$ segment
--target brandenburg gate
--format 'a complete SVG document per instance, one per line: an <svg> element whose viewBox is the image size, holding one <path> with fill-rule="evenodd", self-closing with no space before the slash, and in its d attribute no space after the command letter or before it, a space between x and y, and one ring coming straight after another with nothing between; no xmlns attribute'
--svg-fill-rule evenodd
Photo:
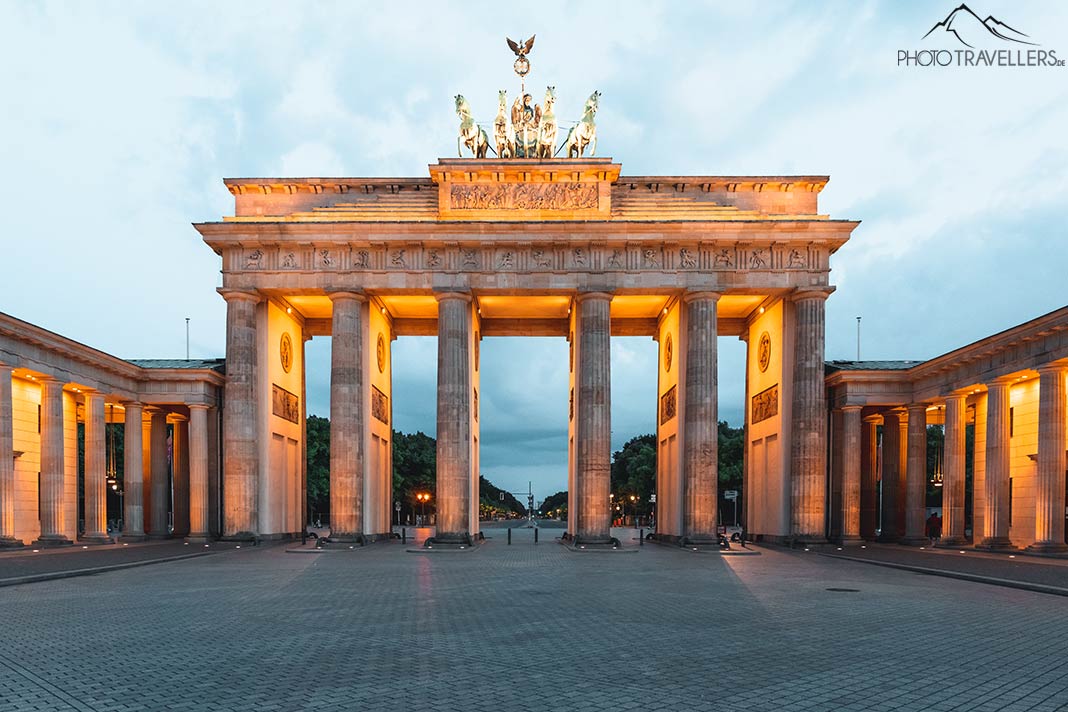
<svg viewBox="0 0 1068 712"><path fill-rule="evenodd" d="M657 380L657 535L661 540L694 545L715 542L717 501L717 336L737 336L747 343L746 392L748 530L771 540L825 540L827 434L824 383L824 306L830 293L829 260L859 223L821 215L816 202L828 176L622 176L620 163L581 157L441 159L416 178L245 178L224 181L235 199L234 215L195 226L222 260L223 296L227 302L226 379L223 415L223 534L235 539L298 533L301 520L306 371L303 343L316 336L331 335L331 538L364 543L390 535L393 340L402 335L437 335L437 545L469 545L478 538L480 342L493 336L556 336L570 341L570 401L559 405L569 422L569 515L566 538L574 547L610 547L610 341L613 336L651 336L659 345Z"/></svg>

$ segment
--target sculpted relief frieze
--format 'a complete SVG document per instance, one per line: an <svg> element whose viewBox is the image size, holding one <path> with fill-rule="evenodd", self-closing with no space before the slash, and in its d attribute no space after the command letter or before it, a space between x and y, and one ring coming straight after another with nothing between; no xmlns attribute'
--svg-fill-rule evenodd
<svg viewBox="0 0 1068 712"><path fill-rule="evenodd" d="M311 270L329 272L678 272L695 271L718 272L819 271L827 264L828 252L825 247L742 243L723 244L629 242L624 245L584 244L502 244L488 242L482 245L455 245L427 246L417 243L340 246L336 244L276 248L272 246L240 248L230 251L227 263L229 272L278 272Z"/></svg>
<svg viewBox="0 0 1068 712"><path fill-rule="evenodd" d="M448 194L451 210L582 210L597 209L599 202L599 191L596 183L473 183L452 185Z"/></svg>

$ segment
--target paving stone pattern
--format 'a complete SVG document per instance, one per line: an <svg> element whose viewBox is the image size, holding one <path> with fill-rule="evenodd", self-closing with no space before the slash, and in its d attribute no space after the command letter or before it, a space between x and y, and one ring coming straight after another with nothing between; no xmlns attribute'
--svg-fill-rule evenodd
<svg viewBox="0 0 1068 712"><path fill-rule="evenodd" d="M0 589L0 711L15 710L613 710L1068 710L1068 614L1062 597L909 573L800 552L764 549L761 556L726 558L647 545L634 555L573 553L545 538L535 548L530 530L515 530L509 547L502 532L474 553L407 554L399 543L325 554L287 554L282 546L246 548L184 561ZM860 589L855 593L828 592L827 587Z"/></svg>

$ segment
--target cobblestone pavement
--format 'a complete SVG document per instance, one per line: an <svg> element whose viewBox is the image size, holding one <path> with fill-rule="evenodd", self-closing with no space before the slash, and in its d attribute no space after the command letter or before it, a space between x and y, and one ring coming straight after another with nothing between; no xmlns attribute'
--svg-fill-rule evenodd
<svg viewBox="0 0 1068 712"><path fill-rule="evenodd" d="M12 579L61 572L138 563L211 551L211 547L206 548L202 545L185 545L180 539L124 545L87 546L79 545L54 549L40 549L36 551L29 547L0 553L0 584Z"/></svg>
<svg viewBox="0 0 1068 712"><path fill-rule="evenodd" d="M826 552L832 555L945 571L1054 587L1068 591L1068 559L1040 557L1019 553L990 553L970 549L940 549L871 544L864 547L845 547L841 550Z"/></svg>
<svg viewBox="0 0 1068 712"><path fill-rule="evenodd" d="M764 548L761 556L729 557L647 546L630 555L570 552L546 536L534 547L530 530L515 530L511 547L499 535L477 550L459 553L405 553L399 542L324 554L286 554L284 546L245 548L178 562L0 589L0 710L572 710L1051 710L1068 708L1068 611L1061 597L910 573L804 553Z"/></svg>

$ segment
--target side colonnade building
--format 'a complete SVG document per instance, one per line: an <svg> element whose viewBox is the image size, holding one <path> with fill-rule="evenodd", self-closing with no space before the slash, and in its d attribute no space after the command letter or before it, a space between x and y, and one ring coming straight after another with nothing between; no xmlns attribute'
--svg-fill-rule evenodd
<svg viewBox="0 0 1068 712"><path fill-rule="evenodd" d="M108 497L112 497L112 521L122 521L121 538L126 541L183 536L194 542L205 542L218 533L219 416L224 379L222 360L122 360L0 312L0 547L112 543L117 533L108 531ZM123 428L121 463L114 461L117 426ZM79 468L79 424L83 432L84 466ZM121 497L107 482L122 483Z"/></svg>
<svg viewBox="0 0 1068 712"><path fill-rule="evenodd" d="M1068 432L1066 376L1068 372L1068 311L1068 306L925 362L830 361L826 368L831 437L830 497L838 503L829 522L829 534L848 543L866 540L926 544L927 488L935 474L928 468L927 427L938 424L944 428L944 451L939 469L942 507L941 543L954 547L969 544L992 550L1024 549L1039 553L1068 552L1065 541Z"/></svg>

